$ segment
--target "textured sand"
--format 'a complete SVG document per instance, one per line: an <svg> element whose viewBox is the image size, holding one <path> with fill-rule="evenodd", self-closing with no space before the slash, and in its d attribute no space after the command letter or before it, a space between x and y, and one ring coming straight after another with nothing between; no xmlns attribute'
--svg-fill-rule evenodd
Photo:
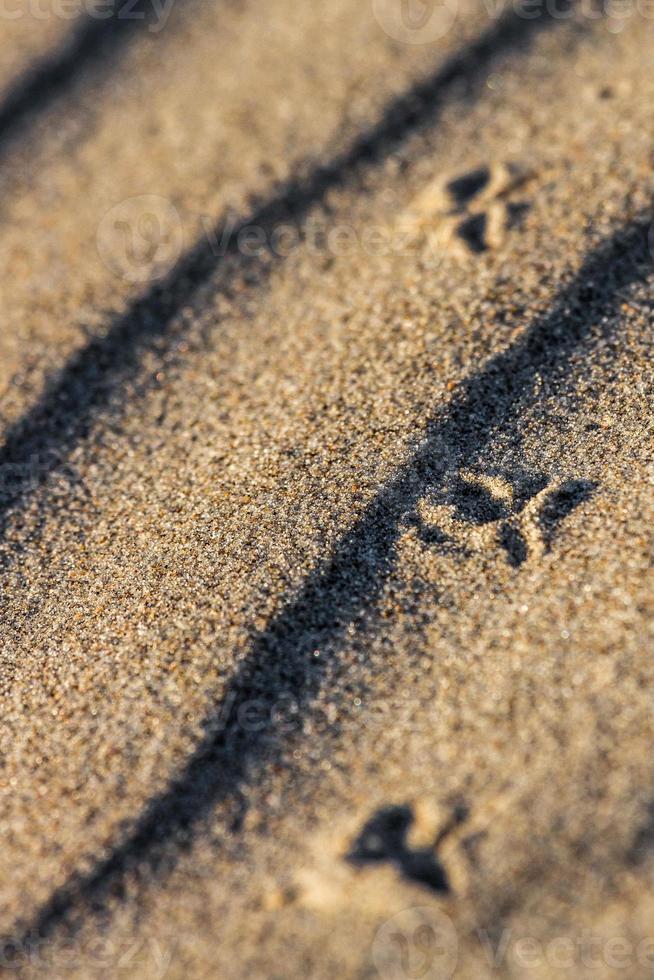
<svg viewBox="0 0 654 980"><path fill-rule="evenodd" d="M7 974L94 977L398 977L419 975L424 953L435 977L651 976L654 971L652 693L652 257L648 244L654 189L652 22L641 15L619 24L580 16L531 27L470 6L442 40L418 48L389 39L366 4L270 2L264 10L243 4L179 4L161 33L137 32L81 69L24 123L0 160L3 330L0 335L5 504L1 515L3 584L0 906ZM124 199L157 194L181 215L180 263L155 286L115 276L125 253L120 235L96 238L106 213ZM212 252L229 213L270 235L282 225L301 229L290 256ZM406 909L424 909L398 920L413 958L399 973L378 957L398 949L377 930ZM420 915L431 928L451 922L437 951L416 933ZM377 844L362 831L377 814Z"/></svg>

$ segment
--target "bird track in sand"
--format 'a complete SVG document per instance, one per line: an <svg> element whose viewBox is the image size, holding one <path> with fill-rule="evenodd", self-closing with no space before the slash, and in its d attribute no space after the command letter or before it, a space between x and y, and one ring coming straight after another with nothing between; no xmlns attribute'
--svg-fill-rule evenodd
<svg viewBox="0 0 654 980"><path fill-rule="evenodd" d="M542 473L528 473L510 477L505 474L479 472L465 469L451 475L437 492L429 492L420 500L415 513L409 516L408 522L414 526L418 537L423 543L466 558L475 552L495 550L498 546L506 552L506 561L517 569L526 561L542 555L550 549L562 521L576 508L591 497L596 487L592 482L578 479L561 479L552 481Z"/></svg>

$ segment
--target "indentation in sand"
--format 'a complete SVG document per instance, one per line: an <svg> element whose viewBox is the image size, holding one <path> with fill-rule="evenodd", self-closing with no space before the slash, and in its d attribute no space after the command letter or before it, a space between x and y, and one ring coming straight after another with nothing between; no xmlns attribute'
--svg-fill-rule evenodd
<svg viewBox="0 0 654 980"><path fill-rule="evenodd" d="M479 472L467 469L451 475L437 491L432 491L422 498L412 521L422 542L467 557L473 552L493 552L500 546L509 565L518 569L525 561L541 556L550 550L564 519L593 494L596 485L588 480L568 479L551 481L543 472L519 473L510 478L506 474Z"/></svg>
<svg viewBox="0 0 654 980"><path fill-rule="evenodd" d="M445 806L425 797L407 802L385 805L364 817L360 814L315 836L309 849L309 860L293 874L292 881L273 885L263 895L261 906L263 911L277 911L289 905L298 905L322 914L337 912L345 905L364 907L373 915L387 915L395 911L398 901L414 902L427 891L436 901L447 900L451 892L450 878L439 856L439 849L445 841L455 837L468 816L467 807L459 800Z"/></svg>
<svg viewBox="0 0 654 980"><path fill-rule="evenodd" d="M523 162L509 161L481 165L460 173L441 176L429 183L414 199L402 218L403 227L414 235L428 234L430 243L460 256L476 254L501 246L509 232L520 226L522 216L529 207L529 201L512 201L512 195L534 177L534 170Z"/></svg>

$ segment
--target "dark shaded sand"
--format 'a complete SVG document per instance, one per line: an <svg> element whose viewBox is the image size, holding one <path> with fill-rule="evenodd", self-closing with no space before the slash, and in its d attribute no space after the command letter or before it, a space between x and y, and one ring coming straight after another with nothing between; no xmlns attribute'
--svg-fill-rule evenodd
<svg viewBox="0 0 654 980"><path fill-rule="evenodd" d="M239 4L177 5L163 31L115 27L69 61L59 39L8 73L5 115L9 137L0 158L3 225L1 514L3 583L0 927L7 975L181 977L650 977L654 968L652 696L652 282L652 28L649 18L523 17L467 7L443 39L417 47L388 38L368 7L342 1L299 9L274 0L264 13ZM130 223L141 207L159 219L152 250L138 240L154 227ZM121 200L157 195L115 211Z"/></svg>

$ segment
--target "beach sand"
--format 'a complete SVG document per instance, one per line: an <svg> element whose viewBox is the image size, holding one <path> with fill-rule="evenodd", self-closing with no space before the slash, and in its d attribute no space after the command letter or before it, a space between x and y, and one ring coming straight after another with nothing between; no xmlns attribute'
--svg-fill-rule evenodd
<svg viewBox="0 0 654 980"><path fill-rule="evenodd" d="M388 36L373 5L210 4L176 4L162 30L135 29L102 47L31 108L16 113L0 154L3 331L0 335L2 542L0 929L6 975L85 977L652 977L654 838L652 540L654 471L652 410L653 28L648 17L491 15L484 6L465 6L445 36L418 46ZM34 61L31 47L20 69L0 51L5 94Z"/></svg>

